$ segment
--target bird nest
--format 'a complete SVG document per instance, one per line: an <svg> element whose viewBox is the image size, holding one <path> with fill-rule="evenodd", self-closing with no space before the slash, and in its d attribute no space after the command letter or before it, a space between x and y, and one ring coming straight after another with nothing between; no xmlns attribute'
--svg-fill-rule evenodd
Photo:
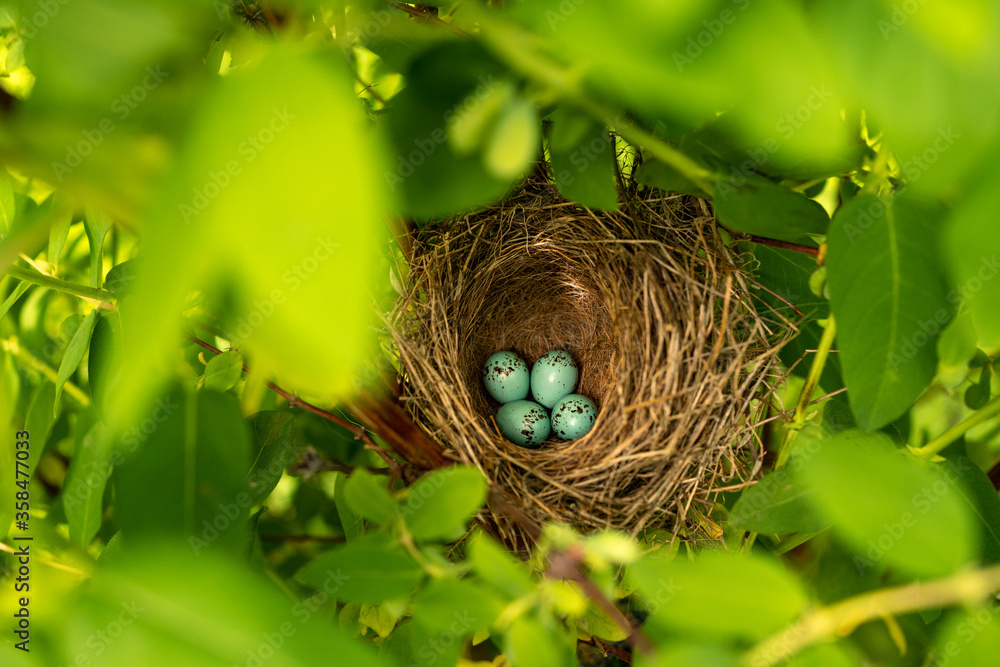
<svg viewBox="0 0 1000 667"><path fill-rule="evenodd" d="M706 514L719 490L744 485L758 468L762 449L757 428L776 351L774 336L757 317L744 278L702 200L649 190L629 196L621 212L597 212L563 200L546 180L535 177L515 195L488 210L426 225L414 234L408 260L409 278L390 322L399 355L402 404L414 421L461 463L475 466L526 515L538 522L560 521L585 531L611 526L634 534L651 526L691 537L690 524ZM530 363L552 348L569 351L580 368L578 392L594 399L599 413L591 432L573 441L550 440L540 449L521 448L500 437L492 419L498 406L481 384L484 362L494 351L513 350ZM497 513L483 517L509 544L520 542L517 526Z"/></svg>

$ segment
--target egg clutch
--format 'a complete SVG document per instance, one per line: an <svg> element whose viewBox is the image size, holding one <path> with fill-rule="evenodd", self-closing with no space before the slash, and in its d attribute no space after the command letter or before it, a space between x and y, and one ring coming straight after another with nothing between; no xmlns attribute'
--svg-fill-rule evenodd
<svg viewBox="0 0 1000 667"><path fill-rule="evenodd" d="M593 402L587 397L573 393L579 376L577 364L566 351L554 350L542 355L531 368L515 353L508 351L497 352L487 359L483 373L483 383L488 393L502 404L496 415L497 425L505 438L518 445L528 448L538 448L553 433L562 440L576 439L587 433L595 422L597 411ZM534 400L528 400L529 393Z"/></svg>

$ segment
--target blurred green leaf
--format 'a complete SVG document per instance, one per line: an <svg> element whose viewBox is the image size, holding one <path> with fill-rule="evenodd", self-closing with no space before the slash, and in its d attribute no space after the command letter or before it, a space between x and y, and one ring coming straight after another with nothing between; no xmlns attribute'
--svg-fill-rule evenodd
<svg viewBox="0 0 1000 667"><path fill-rule="evenodd" d="M38 387L31 400L25 420L25 430L30 431L32 444L28 461L28 470L29 476L33 476L37 465L43 453L59 412L58 406L54 413L52 407L55 402L56 389L54 384L44 380Z"/></svg>
<svg viewBox="0 0 1000 667"><path fill-rule="evenodd" d="M7 429L15 436L18 429L14 421L21 391L21 381L14 358L0 345L0 428ZM0 539L5 538L15 517L16 491L20 490L13 482L0 487ZM0 470L8 471L12 482L29 479L16 474L16 443L6 447L0 447Z"/></svg>
<svg viewBox="0 0 1000 667"><path fill-rule="evenodd" d="M638 651L634 657L634 664L638 667L672 667L682 665L696 665L700 667L736 667L740 664L737 656L732 652L721 647L704 644L697 644L682 640L658 643L656 652L650 657Z"/></svg>
<svg viewBox="0 0 1000 667"><path fill-rule="evenodd" d="M859 661L838 644L823 644L809 647L791 658L788 662L789 667L856 667L860 665Z"/></svg>
<svg viewBox="0 0 1000 667"><path fill-rule="evenodd" d="M460 535L468 520L482 505L486 496L486 483L482 475L476 468L452 466L445 469L428 473L409 488L405 499L399 502L397 511L404 520L412 536L419 540L454 539Z"/></svg>
<svg viewBox="0 0 1000 667"><path fill-rule="evenodd" d="M49 230L49 236L47 256L48 261L54 265L58 265L73 221L73 217L71 213L67 213L56 218Z"/></svg>
<svg viewBox="0 0 1000 667"><path fill-rule="evenodd" d="M245 476L249 466L249 437L235 396L207 391L191 393L176 388L150 403L147 414L122 433L120 441L127 450L127 459L115 471L116 506L119 524L127 539L139 539L145 536L172 537L189 547L196 554L219 550L241 555L245 549L250 498L245 487Z"/></svg>
<svg viewBox="0 0 1000 667"><path fill-rule="evenodd" d="M830 219L821 205L803 195L777 185L766 179L751 175L721 180L717 185L713 203L720 222L732 230L763 237L795 242L810 234L821 235L826 233Z"/></svg>
<svg viewBox="0 0 1000 667"><path fill-rule="evenodd" d="M951 302L963 301L969 308L980 347L992 354L1000 351L1000 309L996 308L1000 300L1000 280L996 280L1000 267L1000 229L994 224L995 212L1000 204L997 185L1000 180L1000 164L996 164L983 174L978 185L972 193L958 202L947 224L945 237L949 271L953 287L947 296Z"/></svg>
<svg viewBox="0 0 1000 667"><path fill-rule="evenodd" d="M90 543L100 528L102 522L104 490L111 472L111 455L113 448L113 441L110 434L94 412L89 411L79 415L75 429L75 450L68 469L62 495L62 502L68 522L70 539L85 547Z"/></svg>
<svg viewBox="0 0 1000 667"><path fill-rule="evenodd" d="M540 149L540 127L536 108L532 100L516 95L507 101L506 105L500 110L498 118L492 130L484 155L486 168L497 180L512 180L524 175L534 161Z"/></svg>
<svg viewBox="0 0 1000 667"><path fill-rule="evenodd" d="M393 500L385 486L386 477L382 476L377 477L363 468L357 468L345 482L343 496L348 505L354 513L368 518L376 523L384 525L390 523L395 516Z"/></svg>
<svg viewBox="0 0 1000 667"><path fill-rule="evenodd" d="M961 309L954 318L943 330L938 340L937 349L938 361L937 378L947 387L953 389L964 382L969 372L969 364L975 355L977 350L976 332L968 309Z"/></svg>
<svg viewBox="0 0 1000 667"><path fill-rule="evenodd" d="M381 638L389 636L396 626L396 620L388 611L384 605L361 605L358 616L358 620L366 626L370 628Z"/></svg>
<svg viewBox="0 0 1000 667"><path fill-rule="evenodd" d="M881 428L904 413L924 390L936 372L936 340L941 329L951 318L952 310L946 299L937 257L935 209L902 196L888 201L866 194L849 201L835 214L828 241L827 263L831 303L838 325L837 344L852 407L860 427L870 430Z"/></svg>
<svg viewBox="0 0 1000 667"><path fill-rule="evenodd" d="M20 298L31 286L31 284L24 281L18 282L15 288L0 305L0 321L2 321L13 306Z"/></svg>
<svg viewBox="0 0 1000 667"><path fill-rule="evenodd" d="M945 475L957 477L961 483L955 487L965 504L967 513L974 518L980 532L981 552L981 561L988 565L1000 563L1000 497L987 475L967 457L960 455L953 455L943 464Z"/></svg>
<svg viewBox="0 0 1000 667"><path fill-rule="evenodd" d="M668 193L681 193L699 197L706 197L707 195L701 188L674 168L662 162L652 159L648 159L638 166L635 177L639 183L659 188Z"/></svg>
<svg viewBox="0 0 1000 667"><path fill-rule="evenodd" d="M206 553L196 558L184 546L173 543L140 543L133 548L130 541L119 558L96 572L91 586L80 587L62 616L60 634L66 637L65 652L60 651L57 661L69 665L82 656L113 667L142 664L180 664L204 667L226 664L263 664L287 667L316 664L318 656L336 656L336 661L361 667L387 667L371 648L347 639L321 615L312 612L304 602L289 599L261 577L248 571L239 561L220 558L221 553Z"/></svg>
<svg viewBox="0 0 1000 667"><path fill-rule="evenodd" d="M474 631L490 627L503 610L506 601L480 584L466 579L437 579L432 581L418 592L413 601L413 620L428 629L438 631L449 630L458 619L463 627L461 635L471 635Z"/></svg>
<svg viewBox="0 0 1000 667"><path fill-rule="evenodd" d="M919 461L896 449L886 435L853 430L842 432L796 456L801 458L795 475L813 491L817 509L833 523L833 528L855 551L854 561L859 573L878 566L881 561L914 576L931 577L946 575L967 564L978 551L978 541L970 514L958 488L959 480L933 464Z"/></svg>
<svg viewBox="0 0 1000 667"><path fill-rule="evenodd" d="M336 473L336 479L334 491L334 500L339 518L344 530L345 536L349 542L354 540L364 533L364 518L353 510L347 500L345 491L347 476L342 473Z"/></svg>
<svg viewBox="0 0 1000 667"><path fill-rule="evenodd" d="M423 572L418 564L399 545L387 542L382 534L360 537L349 543L320 555L303 568L296 576L303 583L328 592L337 599L343 601L375 604L409 594L423 578Z"/></svg>
<svg viewBox="0 0 1000 667"><path fill-rule="evenodd" d="M329 401L353 389L352 376L375 349L370 324L374 316L371 295L386 273L380 269L385 230L382 215L393 206L379 175L383 149L374 130L366 127L344 64L286 47L276 47L262 62L246 65L229 76L213 80L212 90L191 109L189 129L157 207L144 230L143 249L129 308L122 309L124 335L144 344L125 347L124 374L115 399L119 418L131 418L168 372L166 351L176 344L180 331L179 317L191 290L206 290L210 296L229 295L232 308L223 314L235 348L254 357L254 370L277 374L280 382L315 400ZM320 308L332 295L336 293L336 307Z"/></svg>
<svg viewBox="0 0 1000 667"><path fill-rule="evenodd" d="M248 425L252 440L254 456L247 478L247 484L252 505L256 505L264 501L277 485L287 465L294 461L295 453L294 418L290 413L274 411L262 411L248 418Z"/></svg>
<svg viewBox="0 0 1000 667"><path fill-rule="evenodd" d="M810 501L810 490L802 486L787 469L779 469L768 474L753 486L745 490L730 512L730 522L739 529L767 534L819 531L828 526L829 522L816 514Z"/></svg>
<svg viewBox="0 0 1000 667"><path fill-rule="evenodd" d="M549 140L553 179L563 197L587 207L602 210L616 210L618 206L618 194L615 176L615 152L614 140L605 127L582 114L566 107L562 107L551 113L552 125Z"/></svg>
<svg viewBox="0 0 1000 667"><path fill-rule="evenodd" d="M650 606L650 616L645 626L658 634L680 632L690 637L696 636L722 638L729 637L760 639L779 630L794 619L806 606L808 599L797 580L783 570L776 561L755 557L745 558L705 551L696 561L666 560L647 557L631 565L629 574L642 598Z"/></svg>
<svg viewBox="0 0 1000 667"><path fill-rule="evenodd" d="M531 593L535 588L529 569L483 533L479 533L471 541L469 547L469 562L474 572L483 580L512 598L520 597Z"/></svg>
<svg viewBox="0 0 1000 667"><path fill-rule="evenodd" d="M985 606L974 606L967 609L956 610L950 614L942 629L935 639L934 644L938 652L937 662L954 667L978 667L982 665L991 664L1000 649L1000 622L994 608Z"/></svg>
<svg viewBox="0 0 1000 667"><path fill-rule="evenodd" d="M94 309L90 312L77 329L68 343L58 370L53 405L53 413L58 414L59 402L64 384L71 378L79 366L91 343L91 338L99 315L98 310Z"/></svg>
<svg viewBox="0 0 1000 667"><path fill-rule="evenodd" d="M527 615L521 615L513 621L505 634L503 651L513 664L519 667L555 667L576 665L575 652L571 650L552 632L547 629L543 624Z"/></svg>
<svg viewBox="0 0 1000 667"><path fill-rule="evenodd" d="M211 358L206 366L204 377L204 385L206 389L222 392L227 391L236 385L242 376L243 368L243 357L237 350L229 350Z"/></svg>

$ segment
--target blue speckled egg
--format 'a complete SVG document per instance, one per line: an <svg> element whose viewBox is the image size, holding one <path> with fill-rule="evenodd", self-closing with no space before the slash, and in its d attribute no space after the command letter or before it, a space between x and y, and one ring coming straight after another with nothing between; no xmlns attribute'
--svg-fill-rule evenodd
<svg viewBox="0 0 1000 667"><path fill-rule="evenodd" d="M553 408L551 420L552 428L556 436L564 440L571 440L581 437L589 431L595 422L597 414L596 405L588 398L578 394L569 394L561 399Z"/></svg>
<svg viewBox="0 0 1000 667"><path fill-rule="evenodd" d="M506 403L527 398L530 385L530 376L528 366L518 355L508 351L501 351L490 356L484 366L483 377L484 386L492 397L501 403Z"/></svg>
<svg viewBox="0 0 1000 667"><path fill-rule="evenodd" d="M578 369L576 363L567 352L560 350L556 350L545 353L534 364L531 371L530 381L532 396L541 405L550 409L563 397L573 392L578 378Z"/></svg>
<svg viewBox="0 0 1000 667"><path fill-rule="evenodd" d="M498 427L505 438L518 445L529 448L538 448L549 436L551 432L551 425L549 417L545 409L536 403L528 400L518 400L502 405L497 413L496 419Z"/></svg>

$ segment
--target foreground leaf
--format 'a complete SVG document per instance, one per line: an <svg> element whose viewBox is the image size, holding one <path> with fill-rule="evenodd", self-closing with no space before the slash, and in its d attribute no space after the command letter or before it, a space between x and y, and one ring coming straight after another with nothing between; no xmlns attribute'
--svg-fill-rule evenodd
<svg viewBox="0 0 1000 667"><path fill-rule="evenodd" d="M410 593L423 577L423 572L418 564L397 544L392 544L383 539L382 534L360 538L344 546L332 550L313 560L296 575L299 580L320 590L324 590L335 598L342 601L375 604Z"/></svg>
<svg viewBox="0 0 1000 667"><path fill-rule="evenodd" d="M836 213L829 233L827 261L831 303L838 327L837 345L852 408L861 427L872 431L888 424L906 411L924 390L936 372L936 337L952 316L937 258L936 221L932 209L899 196L890 202L866 194L849 201Z"/></svg>

